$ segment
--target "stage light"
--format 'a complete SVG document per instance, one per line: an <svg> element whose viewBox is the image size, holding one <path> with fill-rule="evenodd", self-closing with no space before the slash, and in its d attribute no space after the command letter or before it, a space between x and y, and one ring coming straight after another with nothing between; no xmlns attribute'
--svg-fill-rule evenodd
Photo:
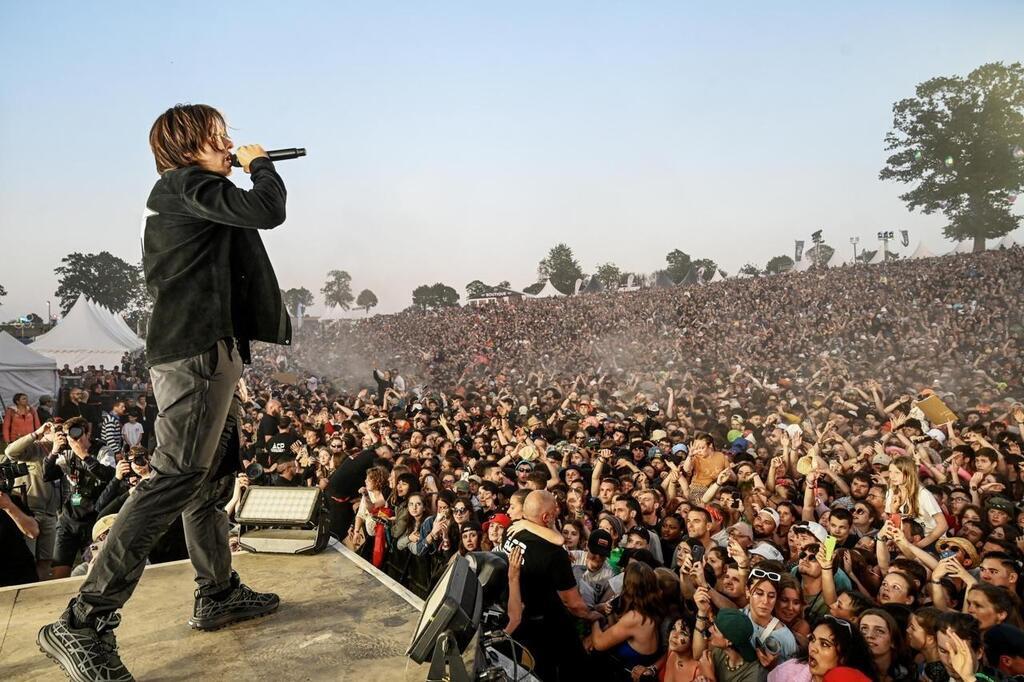
<svg viewBox="0 0 1024 682"><path fill-rule="evenodd" d="M456 556L427 598L413 637L406 654L415 662L420 664L430 660L431 664L427 680L450 680L454 682L469 682L469 677L462 659L462 653L479 627L483 602L482 588L468 561L463 556Z"/></svg>
<svg viewBox="0 0 1024 682"><path fill-rule="evenodd" d="M326 546L329 539L328 519L319 488L251 486L245 492L235 520L242 526L238 543L247 551L258 552L296 554L307 554L319 552Z"/></svg>

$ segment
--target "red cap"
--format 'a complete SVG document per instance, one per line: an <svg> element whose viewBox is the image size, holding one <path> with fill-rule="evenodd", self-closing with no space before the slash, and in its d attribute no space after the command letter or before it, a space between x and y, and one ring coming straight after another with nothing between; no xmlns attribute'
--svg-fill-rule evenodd
<svg viewBox="0 0 1024 682"><path fill-rule="evenodd" d="M486 522L482 524L482 529L484 533L488 532L488 529L491 523L497 523L507 530L512 523L511 517L504 513L497 513Z"/></svg>

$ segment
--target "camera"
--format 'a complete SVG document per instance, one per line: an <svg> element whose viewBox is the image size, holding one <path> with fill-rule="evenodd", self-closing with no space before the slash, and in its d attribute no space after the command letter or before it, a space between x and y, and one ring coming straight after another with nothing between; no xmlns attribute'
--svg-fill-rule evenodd
<svg viewBox="0 0 1024 682"><path fill-rule="evenodd" d="M15 487L15 478L29 475L29 469L26 463L11 461L0 462L0 492L9 493L13 491Z"/></svg>
<svg viewBox="0 0 1024 682"><path fill-rule="evenodd" d="M149 456L141 454L133 457L131 460L132 463L137 466L147 466L149 463Z"/></svg>
<svg viewBox="0 0 1024 682"><path fill-rule="evenodd" d="M265 476L264 468L257 462L253 462L247 466L244 472L251 485L258 485L260 480Z"/></svg>

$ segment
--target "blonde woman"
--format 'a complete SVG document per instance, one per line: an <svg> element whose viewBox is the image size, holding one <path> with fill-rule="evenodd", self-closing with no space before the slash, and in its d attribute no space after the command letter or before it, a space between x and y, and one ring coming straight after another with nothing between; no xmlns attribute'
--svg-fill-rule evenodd
<svg viewBox="0 0 1024 682"><path fill-rule="evenodd" d="M925 535L916 545L922 548L928 548L946 533L948 524L937 501L931 493L920 485L917 465L912 457L902 456L892 461L889 467L888 489L885 499L885 511L887 516L895 514L918 521L924 529Z"/></svg>

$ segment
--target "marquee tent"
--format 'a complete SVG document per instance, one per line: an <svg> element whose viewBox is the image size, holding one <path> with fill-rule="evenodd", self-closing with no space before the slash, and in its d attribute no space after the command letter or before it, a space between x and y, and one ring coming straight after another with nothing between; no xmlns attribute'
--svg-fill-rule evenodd
<svg viewBox="0 0 1024 682"><path fill-rule="evenodd" d="M9 406L13 404L13 396L17 393L27 393L30 402L35 403L41 395L57 396L59 382L56 362L52 359L36 352L4 331L0 331L0 397L5 405Z"/></svg>
<svg viewBox="0 0 1024 682"><path fill-rule="evenodd" d="M1007 234L999 242L997 248L1002 249L1009 249L1019 245L1018 243L1011 235Z"/></svg>
<svg viewBox="0 0 1024 682"><path fill-rule="evenodd" d="M929 250L922 240L912 254L907 258L912 259L922 259L935 257L935 254Z"/></svg>
<svg viewBox="0 0 1024 682"><path fill-rule="evenodd" d="M108 369L120 364L123 355L141 350L145 343L132 332L122 320L119 324L115 318L119 317L86 299L84 295L80 295L79 299L52 330L36 338L30 347L36 352L53 359L60 368L66 364L73 368L92 365L98 367L102 365Z"/></svg>
<svg viewBox="0 0 1024 682"><path fill-rule="evenodd" d="M535 298L562 297L566 295L556 289L549 279L545 283L543 288L537 293L532 296Z"/></svg>

